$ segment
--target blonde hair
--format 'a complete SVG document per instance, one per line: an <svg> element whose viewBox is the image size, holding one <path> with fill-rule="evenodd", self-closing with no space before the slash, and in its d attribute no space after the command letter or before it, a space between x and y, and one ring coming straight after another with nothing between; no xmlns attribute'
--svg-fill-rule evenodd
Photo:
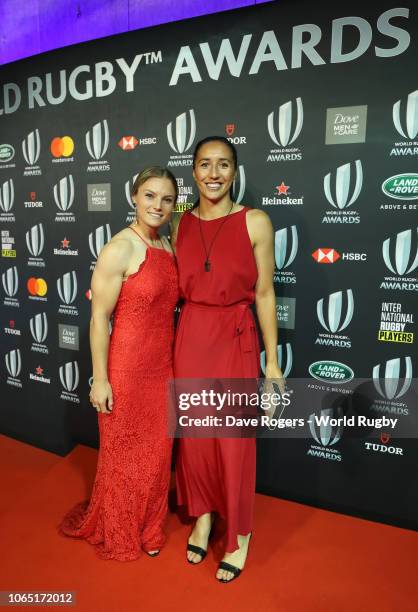
<svg viewBox="0 0 418 612"><path fill-rule="evenodd" d="M177 201L178 193L178 187L176 179L169 169L159 166L152 166L147 168L146 168L139 173L133 184L131 195L134 196L138 191L139 187L151 178L165 178L170 180L175 191L175 202Z"/></svg>

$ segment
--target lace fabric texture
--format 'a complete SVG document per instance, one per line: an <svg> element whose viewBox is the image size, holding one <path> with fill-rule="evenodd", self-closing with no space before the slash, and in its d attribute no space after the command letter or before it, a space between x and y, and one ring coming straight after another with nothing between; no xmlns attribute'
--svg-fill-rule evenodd
<svg viewBox="0 0 418 612"><path fill-rule="evenodd" d="M178 280L175 262L169 252L156 248L148 248L146 258L136 273L131 275L123 284L114 313L108 360L108 372L114 398L114 406L111 414L98 414L100 445L96 475L90 500L79 503L68 512L59 526L61 535L84 539L94 546L100 558L124 561L138 559L142 551L161 549L165 540L163 528L167 512L167 501L171 461L172 440L167 436L168 411L167 406L167 382L173 376L172 356L174 308L178 298Z"/></svg>

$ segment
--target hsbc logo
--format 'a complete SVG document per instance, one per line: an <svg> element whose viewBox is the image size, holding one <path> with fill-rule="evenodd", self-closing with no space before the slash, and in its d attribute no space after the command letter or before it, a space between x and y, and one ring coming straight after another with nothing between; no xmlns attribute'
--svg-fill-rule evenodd
<svg viewBox="0 0 418 612"><path fill-rule="evenodd" d="M243 165L239 165L236 176L233 183L232 190L232 198L235 202L239 204L243 200L245 192L246 184L245 171Z"/></svg>
<svg viewBox="0 0 418 612"><path fill-rule="evenodd" d="M59 367L59 376L63 390L60 397L61 399L71 401L75 403L80 403L79 397L75 392L78 387L79 383L79 370L78 363L75 361L65 363L65 364Z"/></svg>
<svg viewBox="0 0 418 612"><path fill-rule="evenodd" d="M0 206L1 210L5 213L10 213L14 203L14 194L15 196L14 187L14 182L11 178L6 181L0 186Z"/></svg>
<svg viewBox="0 0 418 612"><path fill-rule="evenodd" d="M302 129L303 123L303 106L301 98L297 97L295 102L289 101L280 106L277 113L277 118L273 110L268 116L267 121L268 132L272 141L278 146L284 148L296 141Z"/></svg>
<svg viewBox="0 0 418 612"><path fill-rule="evenodd" d="M19 284L18 279L18 275L17 268L18 267L14 266L9 268L4 272L2 274L2 282L3 288L6 294L9 298L13 298L17 294Z"/></svg>
<svg viewBox="0 0 418 612"><path fill-rule="evenodd" d="M180 154L186 153L192 145L196 134L196 123L194 109L189 109L189 111L184 112L176 117L173 129L173 122L168 123L167 128L167 139L170 146L175 153Z"/></svg>
<svg viewBox="0 0 418 612"><path fill-rule="evenodd" d="M412 383L412 361L410 355L403 358L397 358L386 361L383 367L379 364L375 365L373 369L373 381L375 388L382 398L389 400L397 400L407 393Z"/></svg>
<svg viewBox="0 0 418 612"><path fill-rule="evenodd" d="M418 133L418 89L409 94L406 103L405 114L401 118L401 100L398 100L393 106L393 113L392 111L393 122L397 132L407 140L414 140Z"/></svg>
<svg viewBox="0 0 418 612"><path fill-rule="evenodd" d="M394 239L390 237L383 241L382 251L384 262L388 269L394 274L400 276L404 276L413 272L418 267L418 227L414 233L415 239L415 244L413 248L412 243L412 230L410 229L399 232Z"/></svg>
<svg viewBox="0 0 418 612"><path fill-rule="evenodd" d="M333 176L329 172L324 178L324 193L329 203L335 208L342 210L351 206L359 198L363 183L363 178L362 165L360 160L355 160L354 166L350 163L345 164L337 168L334 181L330 178ZM356 177L353 178L353 172Z"/></svg>
<svg viewBox="0 0 418 612"><path fill-rule="evenodd" d="M89 245L91 253L95 259L97 259L102 249L106 243L110 241L111 237L111 230L109 224L108 224L97 227L93 232L90 232L89 237Z"/></svg>
<svg viewBox="0 0 418 612"><path fill-rule="evenodd" d="M30 254L36 259L42 252L44 247L44 235L43 224L39 223L26 232L26 244Z"/></svg>
<svg viewBox="0 0 418 612"><path fill-rule="evenodd" d="M22 388L22 384L18 378L21 372L22 365L20 349L15 349L5 354L5 361L6 367L9 377L7 383L13 386Z"/></svg>
<svg viewBox="0 0 418 612"><path fill-rule="evenodd" d="M71 305L75 301L77 294L77 281L76 272L72 271L64 274L63 276L57 279L57 288L58 294L61 300L62 304Z"/></svg>
<svg viewBox="0 0 418 612"><path fill-rule="evenodd" d="M293 356L292 347L290 343L282 344L277 346L277 357L279 366L282 371L285 378L289 377L293 364ZM266 354L264 350L260 353L260 362L261 370L265 376L266 362Z"/></svg>
<svg viewBox="0 0 418 612"><path fill-rule="evenodd" d="M33 339L36 343L41 344L45 342L48 332L48 324L47 317L45 312L39 313L30 319L30 329Z"/></svg>
<svg viewBox="0 0 418 612"><path fill-rule="evenodd" d="M31 132L23 139L22 144L22 150L24 158L28 166L34 166L37 162L39 158L40 154L40 145L41 147L39 131L40 130L36 129Z"/></svg>
<svg viewBox="0 0 418 612"><path fill-rule="evenodd" d="M136 148L139 143L138 139L134 136L124 136L119 140L118 145L123 151L132 150Z"/></svg>
<svg viewBox="0 0 418 612"><path fill-rule="evenodd" d="M321 298L317 303L317 314L319 322L326 331L333 334L342 332L348 326L352 319L354 311L354 302L352 289L348 289L344 292L340 291L330 294L327 299Z"/></svg>
<svg viewBox="0 0 418 612"><path fill-rule="evenodd" d="M328 264L334 263L340 258L340 254L334 249L330 248L319 248L311 254L312 256L317 263Z"/></svg>
<svg viewBox="0 0 418 612"><path fill-rule="evenodd" d="M107 120L103 120L103 121L96 123L90 130L86 132L85 140L87 149L93 160L98 161L102 159L108 150L109 142L109 132Z"/></svg>

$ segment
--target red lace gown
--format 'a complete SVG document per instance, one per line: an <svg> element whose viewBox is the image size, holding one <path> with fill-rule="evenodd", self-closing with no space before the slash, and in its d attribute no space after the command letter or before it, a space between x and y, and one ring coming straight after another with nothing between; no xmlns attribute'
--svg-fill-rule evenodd
<svg viewBox="0 0 418 612"><path fill-rule="evenodd" d="M99 414L100 446L96 476L90 501L79 503L66 515L59 528L59 533L76 538L83 538L93 545L101 558L125 561L137 559L142 549L146 551L160 549L164 543L163 527L167 512L167 501L171 460L172 440L167 435L167 382L172 376L172 355L174 308L178 298L178 281L176 265L172 255L165 250L148 247L145 260L136 272L124 280L114 313L108 360L108 373L114 396L114 406L111 414Z"/></svg>
<svg viewBox="0 0 418 612"><path fill-rule="evenodd" d="M257 378L259 374L259 344L252 313L249 306L254 301L257 268L246 224L246 207L224 219L200 221L207 249L220 225L224 224L217 235L210 254L211 270L205 271L205 254L199 228L199 219L190 212L183 215L179 226L176 251L181 296L184 300L176 334L174 361L175 378ZM226 520L226 552L232 552L238 548L237 534L246 535L251 531L255 488L255 438L193 438L180 438L176 466L177 493L179 505L186 505L189 515L196 517L215 510Z"/></svg>

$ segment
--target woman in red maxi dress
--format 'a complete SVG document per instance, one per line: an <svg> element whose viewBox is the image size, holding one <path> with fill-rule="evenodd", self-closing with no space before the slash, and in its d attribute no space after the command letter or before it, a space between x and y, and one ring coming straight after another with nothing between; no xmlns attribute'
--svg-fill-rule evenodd
<svg viewBox="0 0 418 612"><path fill-rule="evenodd" d="M233 203L230 194L237 167L236 149L224 137L209 137L196 145L193 162L193 175L199 191L199 202L192 210L184 214L173 234L179 273L180 292L183 302L175 340L174 372L176 378L257 378L259 374L259 349L255 323L249 305L255 302L266 351L266 378L283 378L277 362L277 327L275 295L273 285L274 258L273 245L273 230L268 216L263 212ZM187 545L187 558L190 563L199 563L205 558L213 517L215 511L226 520L226 552L215 577L222 582L229 582L239 575L245 564L251 532L255 489L255 438L180 438L176 466L176 477L179 505L186 505L189 515L198 517Z"/></svg>
<svg viewBox="0 0 418 612"><path fill-rule="evenodd" d="M98 412L100 443L97 471L90 501L79 503L66 515L59 528L61 534L86 540L94 546L100 558L125 561L137 559L142 549L151 556L157 555L164 543L163 526L166 518L172 442L168 436L167 382L172 376L172 356L174 307L178 299L178 282L176 266L169 243L158 238L157 230L168 221L177 198L177 185L174 176L168 170L153 166L140 173L134 183L131 197L136 206L137 221L114 236L100 253L92 280L92 314L90 332L93 366L93 383L89 399ZM109 342L109 322L113 312L112 332Z"/></svg>

